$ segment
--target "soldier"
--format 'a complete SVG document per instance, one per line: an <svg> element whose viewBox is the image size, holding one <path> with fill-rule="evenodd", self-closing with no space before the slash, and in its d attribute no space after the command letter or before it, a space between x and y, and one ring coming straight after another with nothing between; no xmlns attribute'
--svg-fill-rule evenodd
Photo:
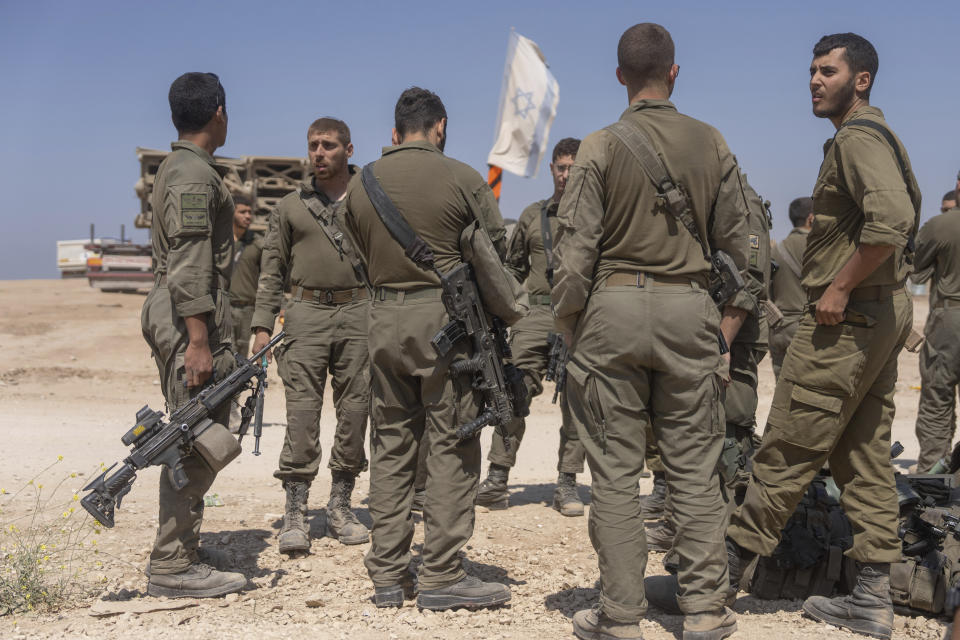
<svg viewBox="0 0 960 640"><path fill-rule="evenodd" d="M511 327L510 342L515 366L523 372L528 402L543 391L542 380L548 364L550 347L547 339L553 328L550 293L555 265L552 242L557 232L556 211L581 141L573 138L564 138L558 142L553 151L550 168L555 190L550 198L533 203L524 210L510 239L505 265L525 286L530 296L531 313ZM509 430L508 449L501 438L493 438L488 458L490 462L487 477L480 485L476 503L495 509L507 508L509 495L507 486L509 470L514 466L525 428L524 420L520 418ZM576 473L582 473L585 456L574 429L565 420L560 430L560 444L558 458L558 481L552 506L566 516L583 516L584 508L576 490Z"/></svg>
<svg viewBox="0 0 960 640"><path fill-rule="evenodd" d="M589 529L598 556L602 587L598 606L574 615L573 632L580 638L642 638L638 621L647 611L642 579L646 566L647 552L637 485L644 460L646 425L650 421L662 459L676 516L685 639L725 638L736 630L736 615L724 606L727 579L722 536L724 511L716 465L723 445L723 418L720 390L728 366L718 347L720 331L729 345L754 302L746 291L739 291L720 313L707 291L711 251L725 250L742 271L748 263L747 214L736 163L721 135L710 126L678 113L669 99L679 70L670 33L657 24L643 23L626 30L618 44L618 80L627 87L629 106L618 123L588 136L581 146L559 209L559 267L552 295L557 326L572 346L566 381L567 402L579 431L593 479ZM653 165L666 172L666 181L647 175ZM684 203L682 212L668 203Z"/></svg>
<svg viewBox="0 0 960 640"><path fill-rule="evenodd" d="M781 366L788 347L796 331L807 303L807 297L801 283L801 266L808 235L812 227L813 215L813 199L809 197L802 197L792 200L789 209L789 218L794 227L786 238L772 250L772 257L779 267L773 276L770 289L770 298L784 316L781 321L770 327L769 347L774 375L779 380Z"/></svg>
<svg viewBox="0 0 960 640"><path fill-rule="evenodd" d="M451 359L466 353L461 345L439 360L429 342L448 320L436 274L419 269L385 228L360 180L352 181L347 196L346 223L367 266L375 297L370 313L371 395L372 424L369 508L373 520L372 543L364 561L375 588L375 602L378 607L402 607L404 597L412 597L413 577L409 571L414 524L411 514L419 449L429 441L424 506L424 539L417 606L429 609L494 606L510 600L509 588L499 583L486 583L465 573L459 551L473 534L475 498L480 467L480 445L477 437L460 442L456 434L457 426L478 416L481 399L465 380L447 374ZM392 143L372 168L382 189L414 230L434 251L437 267L442 273L461 263L460 232L476 220L489 235L501 257L505 250L503 224L493 193L477 171L443 155L447 123L446 111L438 95L416 86L403 92L396 105Z"/></svg>
<svg viewBox="0 0 960 640"><path fill-rule="evenodd" d="M897 369L897 357L912 327L912 303L903 283L911 268L912 240L920 208L920 194L905 150L886 124L881 111L868 103L878 66L877 52L866 39L851 33L824 36L813 49L810 86L814 116L829 118L838 133L824 145L825 156L813 194L815 218L803 259L803 282L812 306L803 317L782 366L761 448L757 451L744 502L732 516L727 539L732 601L746 566L757 554L770 555L777 545L783 527L816 474L827 461L841 492L841 503L854 528L853 544L846 554L858 562L859 574L852 595L832 599L812 595L802 608L812 618L875 637L890 638L893 619L888 566L902 557L897 530L898 505L889 453Z"/></svg>
<svg viewBox="0 0 960 640"><path fill-rule="evenodd" d="M354 151L347 124L334 118L321 118L312 123L307 132L308 154L314 177L283 198L271 216L263 253L253 324L255 331L254 352L266 345L282 302L284 282L289 278L293 295L285 311L285 340L277 348L278 370L285 387L287 423L285 439L275 477L281 480L286 494L286 508L279 540L279 551L291 554L309 551L310 539L306 518L310 485L317 476L322 455L319 439L320 419L327 371L332 380L337 427L329 462L332 484L326 514L327 534L350 546L367 542L370 534L350 508L355 479L367 466L364 447L368 408L368 383L367 319L370 292L354 249L341 231L343 197L356 167L347 163Z"/></svg>
<svg viewBox="0 0 960 640"><path fill-rule="evenodd" d="M235 248L230 293L234 351L247 358L249 346L261 257L264 242L261 234L252 233L249 229L252 219L252 202L247 195L233 194L235 208L233 226Z"/></svg>
<svg viewBox="0 0 960 640"><path fill-rule="evenodd" d="M960 216L954 191L944 196L943 206L951 204L949 197L953 196L953 207L925 223L918 234L914 267L919 272L930 270L930 307L924 331L925 339L920 358L921 390L916 428L916 433L920 446L917 467L917 473L928 473L940 460L949 457L956 428L955 409L958 383L960 379L960 347L956 339L960 331ZM960 174L956 185L960 188Z"/></svg>
<svg viewBox="0 0 960 640"><path fill-rule="evenodd" d="M229 290L233 256L233 201L222 181L223 174L211 154L225 143L227 131L225 92L217 76L211 73L187 73L174 80L169 92L170 108L179 139L159 167L152 196L154 216L152 239L154 285L144 303L141 315L142 331L156 361L168 412L172 412L195 396L212 374L221 379L236 366L229 352L230 341ZM174 488L168 467L161 470L159 485L159 526L148 568L148 594L169 597L216 597L241 590L247 582L243 574L218 571L201 561L210 557L198 547L205 497L216 475L196 452L182 458L183 469L190 481L181 491ZM228 425L229 405L225 403L213 416L220 425Z"/></svg>

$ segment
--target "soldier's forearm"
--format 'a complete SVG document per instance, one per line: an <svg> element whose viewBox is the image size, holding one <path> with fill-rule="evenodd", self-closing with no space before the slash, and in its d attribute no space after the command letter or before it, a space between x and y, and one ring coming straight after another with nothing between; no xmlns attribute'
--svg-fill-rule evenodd
<svg viewBox="0 0 960 640"><path fill-rule="evenodd" d="M725 306L723 312L720 324L720 330L728 346L732 345L748 314L746 310L731 306Z"/></svg>
<svg viewBox="0 0 960 640"><path fill-rule="evenodd" d="M196 346L203 346L208 344L207 318L207 314L200 314L196 315L183 317L187 330L190 344Z"/></svg>

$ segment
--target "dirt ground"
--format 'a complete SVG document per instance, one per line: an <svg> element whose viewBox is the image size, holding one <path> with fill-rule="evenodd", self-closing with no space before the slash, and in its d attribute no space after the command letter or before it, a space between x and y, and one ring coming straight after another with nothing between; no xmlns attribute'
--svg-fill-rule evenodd
<svg viewBox="0 0 960 640"><path fill-rule="evenodd" d="M249 578L249 587L238 596L204 601L162 601L145 597L146 579L143 573L156 525L157 468L142 473L117 514L117 526L98 537L104 565L82 579L101 582L95 595L57 614L0 616L0 638L215 638L236 637L405 638L572 638L570 617L596 600L597 563L587 535L586 518L565 518L549 507L555 474L559 409L550 403L552 387L534 401L518 465L512 474L511 509L502 512L477 508L475 535L463 551L469 572L511 586L511 604L491 611L420 612L409 602L400 610L378 611L371 602L372 588L361 560L369 545L345 547L323 536L329 477L324 470L311 494L312 555L288 560L275 550L284 495L272 475L284 434L283 386L271 368L261 457L254 457L245 441L243 454L220 474L212 489L225 505L206 509L202 543L225 551ZM65 484L67 490L79 489L101 462L108 465L126 455L120 440L141 405L164 408L156 370L138 327L142 295L109 294L88 288L85 281L0 281L0 487L15 490L62 454L64 460L53 470L85 474ZM735 607L739 617L737 638L765 640L860 637L801 617L798 601L764 601L742 594ZM901 356L894 435L907 449L896 463L904 468L916 461L917 445L913 432L918 399L917 356L906 352ZM895 638L942 639L948 629L941 621L897 616ZM643 625L646 639L680 638L682 618L651 610ZM766 360L761 371L759 424L763 425L773 390L773 376ZM368 474L360 477L355 502L360 519L371 524L365 506ZM330 409L322 420L325 458L335 423ZM915 325L921 328L926 314L926 299L915 299ZM663 574L662 554L651 553L648 574ZM139 605L180 606L187 608L135 614ZM95 617L97 609L115 606L128 610L120 615ZM589 503L589 474L580 477L582 498ZM416 544L422 543L422 523L418 522ZM652 481L644 479L641 490L648 492Z"/></svg>

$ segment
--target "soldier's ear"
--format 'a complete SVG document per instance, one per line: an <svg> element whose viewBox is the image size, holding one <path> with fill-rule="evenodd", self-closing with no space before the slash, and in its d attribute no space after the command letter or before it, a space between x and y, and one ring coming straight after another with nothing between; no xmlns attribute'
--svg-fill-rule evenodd
<svg viewBox="0 0 960 640"><path fill-rule="evenodd" d="M351 158L354 152L354 147L352 143L353 142L347 143L345 148L346 152L346 156L347 158Z"/></svg>
<svg viewBox="0 0 960 640"><path fill-rule="evenodd" d="M396 128L392 128L391 145L397 145L401 144L401 139Z"/></svg>
<svg viewBox="0 0 960 640"><path fill-rule="evenodd" d="M616 69L616 76L618 81L621 85L626 86L627 84L622 71L619 65Z"/></svg>

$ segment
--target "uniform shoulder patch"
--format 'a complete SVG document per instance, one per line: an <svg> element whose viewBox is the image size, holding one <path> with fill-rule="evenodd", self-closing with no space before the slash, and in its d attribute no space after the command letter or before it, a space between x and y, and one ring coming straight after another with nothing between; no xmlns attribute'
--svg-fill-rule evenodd
<svg viewBox="0 0 960 640"><path fill-rule="evenodd" d="M759 249L760 245L759 240L759 236L755 234L749 234L750 249Z"/></svg>
<svg viewBox="0 0 960 640"><path fill-rule="evenodd" d="M181 213L181 223L183 227L202 228L206 228L207 224L208 200L207 194L203 193L182 193L180 197Z"/></svg>

